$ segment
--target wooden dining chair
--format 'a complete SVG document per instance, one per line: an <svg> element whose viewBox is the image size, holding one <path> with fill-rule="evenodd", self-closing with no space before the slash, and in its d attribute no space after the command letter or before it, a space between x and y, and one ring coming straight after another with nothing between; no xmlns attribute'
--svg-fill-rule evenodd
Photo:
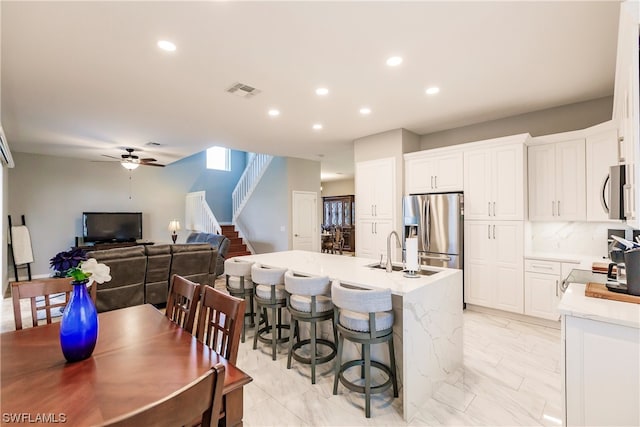
<svg viewBox="0 0 640 427"><path fill-rule="evenodd" d="M224 293L205 284L203 289L197 327L197 339L211 348L230 362L235 364L238 354L240 335L244 319L245 305L245 300Z"/></svg>
<svg viewBox="0 0 640 427"><path fill-rule="evenodd" d="M193 328L201 290L201 285L193 282L181 276L174 274L171 279L171 283L167 302L165 314L167 318L189 332L193 334Z"/></svg>
<svg viewBox="0 0 640 427"><path fill-rule="evenodd" d="M11 288L15 326L17 331L23 329L21 306L20 300L30 298L31 317L32 321L31 327L35 327L39 325L38 312L43 312L46 314L42 320L51 325L53 318L57 317L51 313L56 308L60 309L66 306L71 296L73 290L72 279L68 277L64 278L46 278L28 281L10 282ZM96 297L96 285L95 283L90 286L90 294L95 305Z"/></svg>
<svg viewBox="0 0 640 427"><path fill-rule="evenodd" d="M202 414L198 419L202 427L218 426L218 418L211 415L220 413L222 405L222 394L224 385L225 369L224 365L218 363L204 375L166 398L101 425L103 426L118 427L159 426L192 426L194 421L194 414Z"/></svg>

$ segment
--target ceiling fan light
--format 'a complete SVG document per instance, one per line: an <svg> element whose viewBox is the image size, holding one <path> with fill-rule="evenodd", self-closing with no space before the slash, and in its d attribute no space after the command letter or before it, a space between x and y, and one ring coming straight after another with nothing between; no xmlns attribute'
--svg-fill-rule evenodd
<svg viewBox="0 0 640 427"><path fill-rule="evenodd" d="M125 161L122 161L121 164L124 168L130 170L134 170L138 168L139 164L137 163Z"/></svg>

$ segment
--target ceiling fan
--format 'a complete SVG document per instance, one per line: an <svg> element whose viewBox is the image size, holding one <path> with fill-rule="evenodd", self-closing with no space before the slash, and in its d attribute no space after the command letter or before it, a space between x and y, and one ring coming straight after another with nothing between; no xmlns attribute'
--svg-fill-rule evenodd
<svg viewBox="0 0 640 427"><path fill-rule="evenodd" d="M161 164L155 163L157 160L153 158L139 158L139 156L134 154L135 149L131 148L125 148L126 154L122 154L120 158L108 155L102 155L106 157L119 160L122 166L128 170L132 170L136 169L140 165L152 166L161 167L165 166Z"/></svg>

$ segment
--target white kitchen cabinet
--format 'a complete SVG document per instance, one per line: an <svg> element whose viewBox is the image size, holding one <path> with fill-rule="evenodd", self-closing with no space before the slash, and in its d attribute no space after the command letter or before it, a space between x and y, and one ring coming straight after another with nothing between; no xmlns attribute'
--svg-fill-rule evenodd
<svg viewBox="0 0 640 427"><path fill-rule="evenodd" d="M385 158L375 160L356 163L355 191L356 209L356 246L357 256L379 259L380 254L384 254L386 260L386 238L393 229L396 200L395 158ZM393 257L395 260L395 250Z"/></svg>
<svg viewBox="0 0 640 427"><path fill-rule="evenodd" d="M524 145L520 143L468 151L464 153L464 165L465 219L524 220Z"/></svg>
<svg viewBox="0 0 640 427"><path fill-rule="evenodd" d="M405 155L405 190L406 194L416 194L459 191L463 191L463 156L461 151L441 150L427 150L415 153Z"/></svg>
<svg viewBox="0 0 640 427"><path fill-rule="evenodd" d="M640 175L638 171L640 159L640 117L639 46L639 31L638 20L640 16L640 2L633 0L628 0L621 3L619 20L613 112L613 118L619 125L619 164L626 164L626 183L624 187L625 209L625 216L629 225L636 227L640 227L640 219L637 213L637 205L640 194Z"/></svg>
<svg viewBox="0 0 640 427"><path fill-rule="evenodd" d="M380 260L381 254L386 262L386 240L389 234L393 229L391 220L377 219L364 219L359 221L356 230L357 246L357 257L370 258ZM395 251L396 241L392 240L392 259L395 259L396 249Z"/></svg>
<svg viewBox="0 0 640 427"><path fill-rule="evenodd" d="M356 169L355 184L356 188L357 218L392 218L394 213L395 205L395 158L384 158L375 160L356 163Z"/></svg>
<svg viewBox="0 0 640 427"><path fill-rule="evenodd" d="M464 276L465 288L465 302L482 306L518 313L523 313L523 257L524 235L522 221L465 221L465 272Z"/></svg>
<svg viewBox="0 0 640 427"><path fill-rule="evenodd" d="M616 129L612 129L593 135L588 135L586 139L586 209L587 221L607 221L618 222L620 221L609 220L608 216L609 196L609 184L608 180L609 172L609 167L618 164L618 134ZM605 188L605 181L607 184Z"/></svg>
<svg viewBox="0 0 640 427"><path fill-rule="evenodd" d="M548 261L534 260L527 259L525 263L524 287L525 289L524 314L536 317L552 320L558 320L560 316L557 310L557 307L561 297L560 284L562 279L561 274L561 263Z"/></svg>
<svg viewBox="0 0 640 427"><path fill-rule="evenodd" d="M586 221L585 139L577 139L549 144L534 145L528 146L529 208L529 219L533 221L538 220L567 221Z"/></svg>
<svg viewBox="0 0 640 427"><path fill-rule="evenodd" d="M566 426L640 426L640 408L638 404L640 396L640 334L638 328L568 315L564 315L562 325L564 357L564 377Z"/></svg>

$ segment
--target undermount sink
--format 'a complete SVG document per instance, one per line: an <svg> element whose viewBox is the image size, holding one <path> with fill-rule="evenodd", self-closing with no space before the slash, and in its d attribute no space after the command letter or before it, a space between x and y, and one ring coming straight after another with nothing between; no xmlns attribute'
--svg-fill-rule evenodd
<svg viewBox="0 0 640 427"><path fill-rule="evenodd" d="M425 270L422 269L416 272L418 275L429 276L438 273L438 271L435 271ZM370 264L366 266L370 268L377 269L386 270L386 266L382 265L378 263L373 263L375 264ZM402 266L399 266L393 265L391 270L398 272L405 271Z"/></svg>

